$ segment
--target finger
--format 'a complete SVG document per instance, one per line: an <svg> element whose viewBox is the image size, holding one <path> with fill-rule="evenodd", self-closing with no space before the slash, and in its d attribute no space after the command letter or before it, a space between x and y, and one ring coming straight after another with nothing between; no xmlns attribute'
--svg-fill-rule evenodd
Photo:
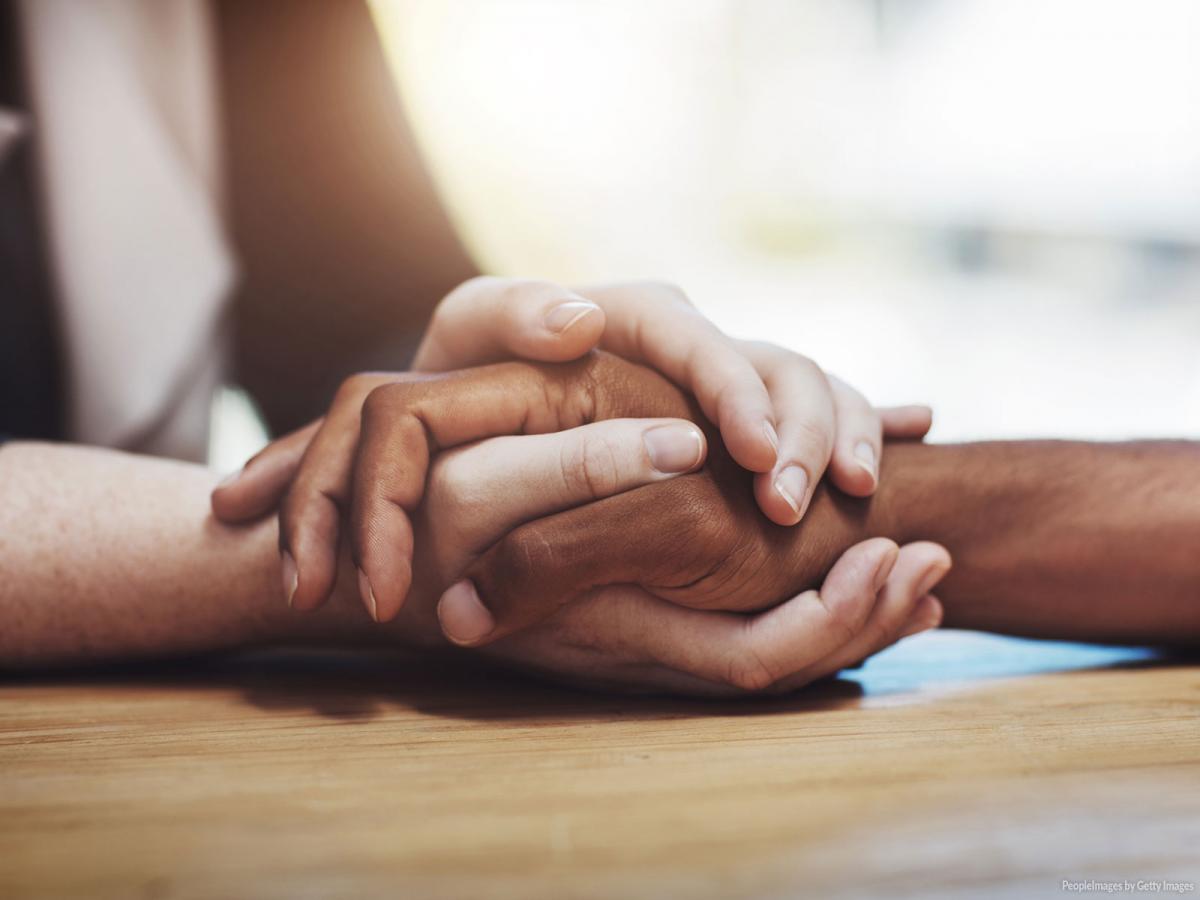
<svg viewBox="0 0 1200 900"><path fill-rule="evenodd" d="M836 486L847 494L862 497L871 495L877 487L879 466L882 450L882 424L878 413L859 392L835 377L829 376L835 411L835 441L829 469L830 478Z"/></svg>
<svg viewBox="0 0 1200 900"><path fill-rule="evenodd" d="M642 628L642 649L654 662L719 685L727 685L742 691L761 691L822 659L857 635L874 609L879 592L898 558L898 549L893 542L878 537L851 547L829 572L820 590L805 592L768 611L751 616L700 611L663 604L657 623Z"/></svg>
<svg viewBox="0 0 1200 900"><path fill-rule="evenodd" d="M627 584L602 587L576 599L562 614L540 626L517 633L478 651L503 663L553 677L584 689L636 693L662 693L714 697L737 695L735 689L693 676L654 662L642 647L642 636L656 629L670 628L674 620L668 615L664 623L662 611L673 607L636 586Z"/></svg>
<svg viewBox="0 0 1200 900"><path fill-rule="evenodd" d="M761 508L772 521L782 525L793 525L800 521L828 464L833 450L836 419L830 384L821 369L805 357L771 345L743 342L741 346L763 377L778 416L780 447L778 461L772 471L760 474L755 479L755 495Z"/></svg>
<svg viewBox="0 0 1200 900"><path fill-rule="evenodd" d="M708 696L727 696L735 691L652 662L629 635L641 635L649 628L656 627L663 602L635 585L612 585L592 591L572 602L570 608L542 626L529 629L477 651L508 665L546 675L584 689L636 693L666 693Z"/></svg>
<svg viewBox="0 0 1200 900"><path fill-rule="evenodd" d="M720 498L704 492L717 489L707 478L693 475L535 520L512 530L485 552L442 597L439 610L463 609L463 616L446 616L443 631L450 640L463 646L480 646L544 620L566 604L595 587L630 582L646 584L684 584L703 577L712 564L714 539L707 532L721 526ZM665 520L662 529L647 529L644 522L662 520L662 507L677 509L682 514ZM494 623L491 630L454 631L453 625L466 620L484 625ZM488 617L475 608L485 607Z"/></svg>
<svg viewBox="0 0 1200 900"><path fill-rule="evenodd" d="M439 510L439 519L454 519L456 542L471 554L480 552L521 524L698 469L704 461L707 449L703 432L693 423L679 419L613 419L549 434L494 438L441 455L432 468L428 482L426 501L430 508Z"/></svg>
<svg viewBox="0 0 1200 900"><path fill-rule="evenodd" d="M479 552L524 522L691 471L703 464L706 448L702 431L689 421L668 419L622 420L618 418L550 434L495 438L442 456L429 479L429 504L440 511L438 519L455 521L455 541L471 553ZM412 528L408 516L415 507L416 490L406 473L423 454L418 435L390 431L376 435L365 417L352 520L356 523L354 541L360 564L374 592L380 621L393 617L404 601L409 573L399 560L410 557ZM486 612L476 603L450 600L445 618L451 631L473 636L461 623L478 621Z"/></svg>
<svg viewBox="0 0 1200 900"><path fill-rule="evenodd" d="M337 393L329 411L302 458L295 477L280 507L280 548L283 566L283 583L290 607L302 611L314 609L327 600L336 578L340 521L349 499L349 491L364 399L379 384L394 376L363 374L347 379Z"/></svg>
<svg viewBox="0 0 1200 900"><path fill-rule="evenodd" d="M650 365L693 394L708 419L717 424L730 455L744 468L757 472L769 471L776 461L778 438L771 400L759 374L731 340L691 305L680 291L659 285L647 285L640 291L630 286L586 288L581 292L604 308L607 319L601 346L622 357Z"/></svg>
<svg viewBox="0 0 1200 900"><path fill-rule="evenodd" d="M811 682L834 674L890 646L917 627L933 627L925 623L940 615L941 605L928 594L944 577L951 567L950 554L941 546L927 542L916 542L901 547L895 566L883 586L870 616L862 628L852 639L823 658L797 671L776 686L783 691L797 689Z"/></svg>
<svg viewBox="0 0 1200 900"><path fill-rule="evenodd" d="M414 535L410 517L423 499L431 456L438 450L501 435L545 432L576 426L589 412L580 398L586 394L585 366L558 369L552 374L537 366L507 363L441 375L395 379L372 390L360 404L360 416L344 437L354 441L347 452L345 445L329 451L338 457L337 481L307 492L312 505L317 505L324 490L326 498L350 490L351 547L364 604L375 621L390 621L402 607L412 582ZM353 462L342 472L340 458L348 452Z"/></svg>
<svg viewBox="0 0 1200 900"><path fill-rule="evenodd" d="M474 553L523 523L563 510L609 497L643 485L666 480L699 468L706 454L703 435L694 424L680 420L611 420L552 435L496 439L464 451L449 465L471 464L471 473L449 478L460 494L474 498L480 510L488 509L487 520L474 523L461 537ZM473 582L466 579L446 590L438 605L438 616L444 633L457 644L471 646L500 636L558 608L549 594L524 595L539 597L541 610L527 613L522 623L506 616L505 628L498 631L495 615L481 601ZM492 494L499 493L501 502L488 502ZM442 502L437 507L453 509L453 504ZM593 547L593 559L604 556Z"/></svg>
<svg viewBox="0 0 1200 900"><path fill-rule="evenodd" d="M922 405L907 405L903 406L879 408L878 412L881 419L884 437L896 440L919 440L924 438L931 428L933 412L930 407Z"/></svg>
<svg viewBox="0 0 1200 900"><path fill-rule="evenodd" d="M923 596L920 600L900 632L897 640L930 630L938 628L944 620L944 607L939 599L931 593Z"/></svg>
<svg viewBox="0 0 1200 900"><path fill-rule="evenodd" d="M944 618L944 608L940 600L931 593L919 598L907 622L892 643L909 636L938 627ZM823 674L801 678L794 675L793 679L786 679L774 686L772 690L781 693L786 693L799 689L812 681L835 676L841 672L860 669L868 660L868 656L861 656L856 659L843 663L836 667L822 666ZM877 649L875 653L887 648L889 644Z"/></svg>
<svg viewBox="0 0 1200 900"><path fill-rule="evenodd" d="M511 357L552 362L578 358L596 346L605 328L605 314L597 304L563 287L549 282L491 277L479 277L466 282L445 298L436 310L416 355L413 368L419 371L445 371L479 365Z"/></svg>
<svg viewBox="0 0 1200 900"><path fill-rule="evenodd" d="M230 475L213 490L211 500L213 512L217 519L230 524L234 524L256 519L277 509L285 490L294 477L304 452L321 423L318 420L271 443L247 462L241 470Z"/></svg>
<svg viewBox="0 0 1200 900"><path fill-rule="evenodd" d="M353 470L349 513L351 553L356 568L360 595L372 619L377 622L390 621L402 607L413 579L414 533L409 514L421 501L431 450L421 421L400 403L394 415L376 413L380 393L371 394L363 408Z"/></svg>

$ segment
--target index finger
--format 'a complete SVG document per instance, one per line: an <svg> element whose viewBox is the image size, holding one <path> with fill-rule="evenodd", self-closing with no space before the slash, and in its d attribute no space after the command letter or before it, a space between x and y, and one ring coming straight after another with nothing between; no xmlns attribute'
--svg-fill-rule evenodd
<svg viewBox="0 0 1200 900"><path fill-rule="evenodd" d="M730 455L743 467L754 472L769 472L776 462L779 442L771 400L759 374L735 343L694 307L679 290L667 286L647 284L640 291L637 286L601 286L583 289L583 295L597 302L606 312L607 322L600 346L622 357L649 364L695 396L707 418L717 424Z"/></svg>
<svg viewBox="0 0 1200 900"><path fill-rule="evenodd" d="M438 451L481 439L509 435L556 432L641 409L644 414L659 417L686 403L664 379L636 366L600 355L578 362L550 365L510 363L440 375L393 381L373 390L362 405L361 431L354 468L351 508L353 551L366 603L379 621L397 613L406 598L412 570L413 536L410 516L423 499L431 456ZM655 380L662 390L651 390L647 378Z"/></svg>
<svg viewBox="0 0 1200 900"><path fill-rule="evenodd" d="M643 651L658 663L709 682L746 691L760 691L822 659L853 639L875 606L877 595L897 561L898 547L890 540L875 538L849 548L830 571L819 591L806 591L776 607L752 616L695 610L662 603L654 620L644 623L639 633Z"/></svg>

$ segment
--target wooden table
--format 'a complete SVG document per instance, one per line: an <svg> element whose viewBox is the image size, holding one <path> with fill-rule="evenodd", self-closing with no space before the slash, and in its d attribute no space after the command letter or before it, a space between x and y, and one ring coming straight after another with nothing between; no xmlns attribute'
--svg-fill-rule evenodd
<svg viewBox="0 0 1200 900"><path fill-rule="evenodd" d="M719 703L579 694L492 672L441 668L388 657L254 657L224 663L0 682L0 897L294 898L305 897L858 897L1065 896L1062 879L1163 880L1200 882L1200 667L1135 651L1024 642L949 632L911 639L846 678L789 698Z"/></svg>

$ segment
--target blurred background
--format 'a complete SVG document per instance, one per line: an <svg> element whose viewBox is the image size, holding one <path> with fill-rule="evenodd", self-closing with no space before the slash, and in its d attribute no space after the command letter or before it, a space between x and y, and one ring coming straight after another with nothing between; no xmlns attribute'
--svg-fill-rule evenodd
<svg viewBox="0 0 1200 900"><path fill-rule="evenodd" d="M805 352L882 403L924 401L936 407L935 438L1177 435L1200 436L1200 52L1200 5L1191 0L594 0L374 0L373 7L402 96L440 187L476 257L496 273L546 277L571 283L649 276L678 282L716 323L738 336L767 338Z"/></svg>

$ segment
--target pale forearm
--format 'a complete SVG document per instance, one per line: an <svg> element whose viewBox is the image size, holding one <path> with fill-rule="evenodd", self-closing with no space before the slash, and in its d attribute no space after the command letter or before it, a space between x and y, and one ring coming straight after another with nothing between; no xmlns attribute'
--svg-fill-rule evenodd
<svg viewBox="0 0 1200 900"><path fill-rule="evenodd" d="M65 664L210 651L312 636L345 637L360 628L355 603L336 602L318 617L299 617L285 607L279 581L274 519L240 529L217 524L209 514L209 494L216 477L203 467L96 449L49 444L13 443L0 449L0 668Z"/></svg>
<svg viewBox="0 0 1200 900"><path fill-rule="evenodd" d="M871 525L901 542L926 538L944 544L954 556L954 569L939 587L948 625L1043 637L1133 642L1199 643L1200 630L1200 444L1185 442L1100 443L1033 441L950 445L892 445L885 455L880 496L872 506Z"/></svg>

